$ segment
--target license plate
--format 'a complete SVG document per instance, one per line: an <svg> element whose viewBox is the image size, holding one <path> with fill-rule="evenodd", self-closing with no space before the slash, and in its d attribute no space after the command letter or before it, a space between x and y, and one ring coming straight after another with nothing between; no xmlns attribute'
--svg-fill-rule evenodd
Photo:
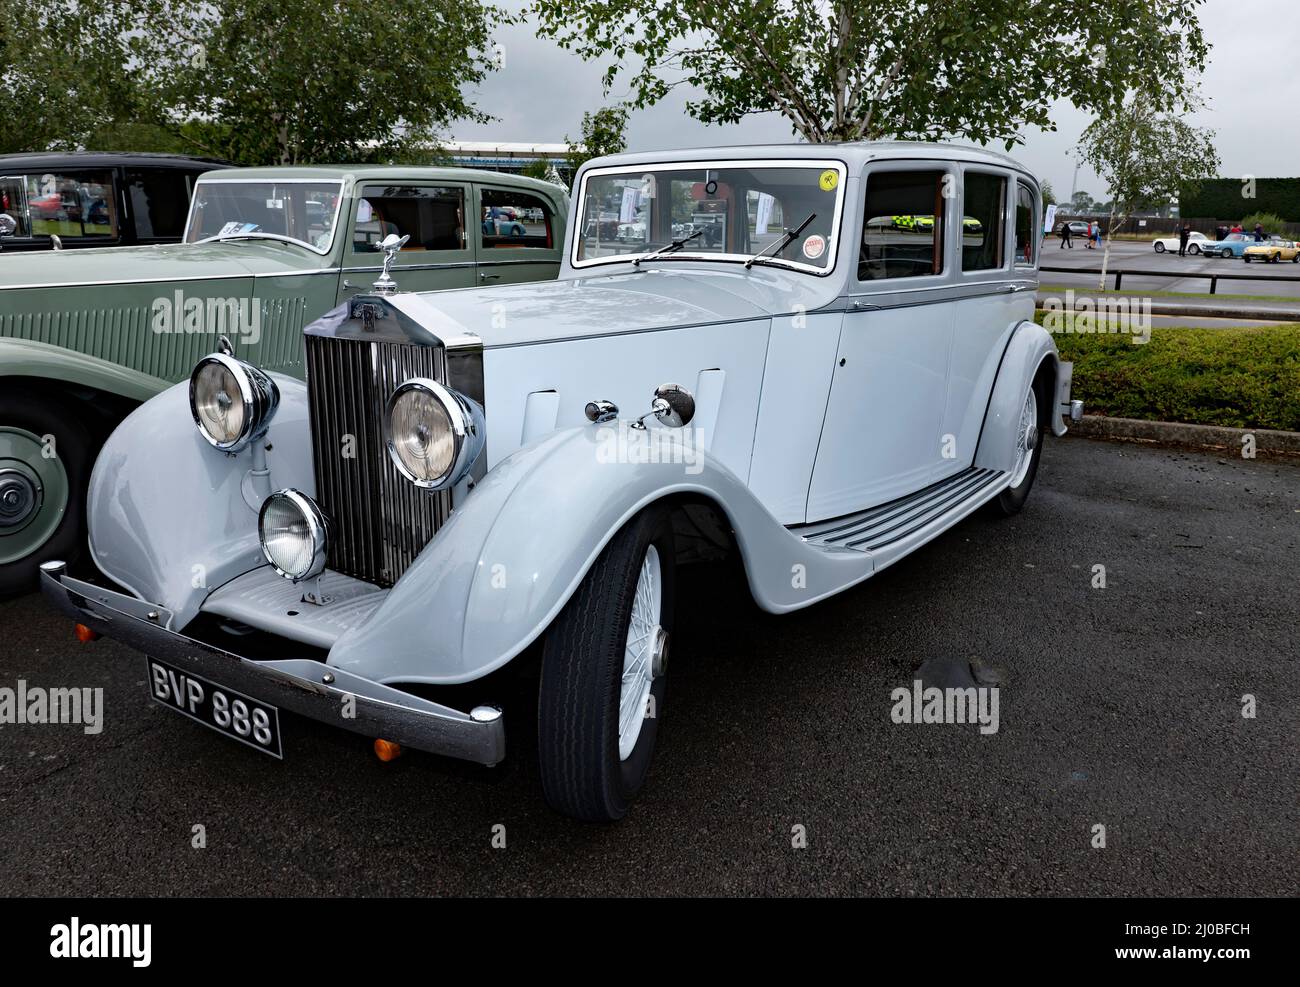
<svg viewBox="0 0 1300 987"><path fill-rule="evenodd" d="M150 657L148 663L150 693L157 702L249 746L277 758L283 758L277 708Z"/></svg>

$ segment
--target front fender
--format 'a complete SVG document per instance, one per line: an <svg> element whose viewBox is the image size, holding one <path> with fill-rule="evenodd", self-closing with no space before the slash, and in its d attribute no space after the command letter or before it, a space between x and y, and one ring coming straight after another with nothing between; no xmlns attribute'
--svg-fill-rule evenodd
<svg viewBox="0 0 1300 987"><path fill-rule="evenodd" d="M252 465L250 449L231 457L211 447L198 432L190 412L187 381L176 384L134 410L110 436L93 467L88 496L88 524L92 557L104 572L141 599L160 604L173 613L173 629L183 628L197 613L209 590L265 563L258 541L257 508L246 502L242 487ZM314 479L305 384L290 377L272 373L282 397L267 434L270 490L292 486L314 496Z"/></svg>
<svg viewBox="0 0 1300 987"><path fill-rule="evenodd" d="M133 401L146 401L170 386L167 381L87 354L46 343L22 339L0 338L0 375L56 380L123 397Z"/></svg>
<svg viewBox="0 0 1300 987"><path fill-rule="evenodd" d="M639 510L660 499L681 496L703 497L715 503L732 524L754 598L762 608L777 613L805 606L870 575L873 561L867 552L816 548L790 533L758 502L742 481L691 441L689 431L634 430L612 425L571 427L553 432L498 463L458 508L367 621L342 635L330 651L329 664L381 682L451 684L474 680L504 665L539 637L559 613L608 541ZM638 443L661 443L658 462L641 462Z"/></svg>
<svg viewBox="0 0 1300 987"><path fill-rule="evenodd" d="M1012 332L1003 356L991 394L973 465L1010 473L1015 463L1016 440L1021 413L1028 390L1044 362L1051 361L1052 375L1051 401L1056 402L1060 388L1058 379L1062 366L1055 343L1050 334L1036 323L1024 321ZM1053 406L1049 410L1053 431L1058 435L1065 434L1059 407Z"/></svg>

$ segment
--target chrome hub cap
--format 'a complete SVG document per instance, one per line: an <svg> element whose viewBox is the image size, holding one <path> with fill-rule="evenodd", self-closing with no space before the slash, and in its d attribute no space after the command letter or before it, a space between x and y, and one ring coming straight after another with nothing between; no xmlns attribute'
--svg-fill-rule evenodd
<svg viewBox="0 0 1300 987"><path fill-rule="evenodd" d="M1011 486L1016 488L1023 481L1028 472L1038 440L1037 415L1037 404L1034 390L1031 386L1028 392L1018 427L1016 450L1016 459Z"/></svg>
<svg viewBox="0 0 1300 987"><path fill-rule="evenodd" d="M32 478L16 469L0 469L0 528L15 527L24 523L36 511L39 500L39 490Z"/></svg>
<svg viewBox="0 0 1300 987"><path fill-rule="evenodd" d="M662 612L662 588L660 560L655 546L649 545L646 551L634 596L621 678L619 708L619 757L626 761L635 747L647 714L647 704L653 680L666 666L667 636L660 623Z"/></svg>

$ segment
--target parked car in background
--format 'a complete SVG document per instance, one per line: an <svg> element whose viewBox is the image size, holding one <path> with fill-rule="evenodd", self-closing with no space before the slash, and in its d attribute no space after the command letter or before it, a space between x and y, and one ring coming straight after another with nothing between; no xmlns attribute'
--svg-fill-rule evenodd
<svg viewBox="0 0 1300 987"><path fill-rule="evenodd" d="M756 604L773 614L802 609L870 578L982 508L1015 515L1029 498L1048 431L1060 435L1083 408L1070 398L1071 368L1034 316L1042 210L1038 182L1009 156L937 143L833 143L670 151L595 159L582 165L559 280L435 293L362 293L306 327L306 384L225 347L196 356L191 377L144 403L113 434L96 464L89 492L90 539L98 565L126 591L78 578L55 553L44 553L43 590L74 621L134 645L149 656L148 691L159 701L261 752L282 757L281 708L369 736L384 759L407 747L494 765L505 757L508 721L535 732L542 789L555 810L589 821L622 818L645 781L661 722L676 610L715 606L726 594L694 599L676 592L678 566L735 552ZM633 247L598 236L603 202L633 200L644 240ZM868 220L915 213L944 202L930 232L899 232ZM674 239L673 229L711 215L717 241ZM981 234L955 235L966 214L981 222ZM540 658L539 675L519 668L524 653ZM195 771L193 759L176 759L174 772ZM760 200L769 223L749 223Z"/></svg>
<svg viewBox="0 0 1300 987"><path fill-rule="evenodd" d="M1253 233L1229 233L1224 240L1201 242L1200 247L1202 254L1208 257L1241 257L1247 248L1257 243Z"/></svg>
<svg viewBox="0 0 1300 987"><path fill-rule="evenodd" d="M555 278L559 268L568 195L555 185L516 176L461 169L356 166L209 171L197 181L181 243L0 257L0 594L34 583L37 557L76 556L83 539L85 489L95 452L108 433L134 407L187 375L195 360L227 336L240 356L278 373L304 375L301 326L356 294L369 291L382 269L381 242L391 235L407 237L392 263L392 273L409 290L432 290ZM481 228L472 218L501 206L540 209L544 217L529 230Z"/></svg>
<svg viewBox="0 0 1300 987"><path fill-rule="evenodd" d="M1277 263L1284 260L1294 262L1300 261L1300 248L1295 241L1282 238L1276 235L1270 235L1269 239L1263 242L1251 243L1243 252L1243 260L1248 263L1254 261Z"/></svg>
<svg viewBox="0 0 1300 987"><path fill-rule="evenodd" d="M1194 255L1201 253L1203 246L1213 242L1210 237L1198 231L1191 231L1188 241L1187 252ZM1171 237L1158 238L1153 241L1153 248L1156 253L1163 253L1168 251L1177 252L1180 248L1180 238L1176 235Z"/></svg>
<svg viewBox="0 0 1300 987"><path fill-rule="evenodd" d="M195 182L201 174L230 166L220 160L172 155L78 152L0 155L0 252L48 250L56 246L67 249L171 243L181 240Z"/></svg>

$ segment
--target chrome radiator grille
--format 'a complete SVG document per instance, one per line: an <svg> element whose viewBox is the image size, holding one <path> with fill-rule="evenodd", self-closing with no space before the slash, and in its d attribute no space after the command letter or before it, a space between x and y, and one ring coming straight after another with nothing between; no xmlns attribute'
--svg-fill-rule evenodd
<svg viewBox="0 0 1300 987"><path fill-rule="evenodd" d="M451 493L422 491L400 475L388 456L382 432L386 401L401 381L420 376L446 383L446 351L441 347L389 341L345 339L306 335L307 380L318 503L329 520L328 568L382 586L391 586L411 564L450 513Z"/></svg>

